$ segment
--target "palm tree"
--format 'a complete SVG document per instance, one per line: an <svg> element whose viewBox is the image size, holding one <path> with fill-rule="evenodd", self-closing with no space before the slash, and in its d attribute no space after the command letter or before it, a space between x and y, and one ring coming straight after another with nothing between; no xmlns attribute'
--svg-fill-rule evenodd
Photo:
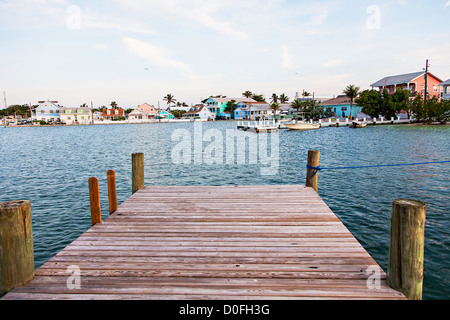
<svg viewBox="0 0 450 320"><path fill-rule="evenodd" d="M177 102L175 101L177 100L173 97L175 96L173 95L169 93L170 94L167 94L163 99L163 100L168 102L167 103L169 106L170 109L170 104L173 103Z"/></svg>
<svg viewBox="0 0 450 320"><path fill-rule="evenodd" d="M243 96L247 98L251 98L253 94L251 91L248 90L243 93L242 94Z"/></svg>
<svg viewBox="0 0 450 320"><path fill-rule="evenodd" d="M253 94L251 98L256 101L259 102L264 102L265 100L264 96L261 94Z"/></svg>
<svg viewBox="0 0 450 320"><path fill-rule="evenodd" d="M291 107L295 109L296 109L297 113L297 117L298 115L299 110L303 107L303 103L302 102L300 99L296 99L291 103Z"/></svg>
<svg viewBox="0 0 450 320"><path fill-rule="evenodd" d="M110 104L113 109L117 109L117 103L114 101L112 101L111 104Z"/></svg>
<svg viewBox="0 0 450 320"><path fill-rule="evenodd" d="M273 103L275 104L278 103L278 99L279 99L278 95L275 93L273 93L271 97L272 104Z"/></svg>
<svg viewBox="0 0 450 320"><path fill-rule="evenodd" d="M303 90L302 95L304 99L307 97L311 96L311 93L307 92L308 91Z"/></svg>
<svg viewBox="0 0 450 320"><path fill-rule="evenodd" d="M284 93L280 95L279 98L281 104L287 103L289 101L289 97L287 97Z"/></svg>
<svg viewBox="0 0 450 320"><path fill-rule="evenodd" d="M277 110L279 110L280 106L280 104L278 103L271 103L273 104L269 107L273 110L274 110L274 117L276 120Z"/></svg>
<svg viewBox="0 0 450 320"><path fill-rule="evenodd" d="M352 119L352 113L354 100L358 97L360 89L361 88L354 85L348 85L343 92L350 100L350 119Z"/></svg>

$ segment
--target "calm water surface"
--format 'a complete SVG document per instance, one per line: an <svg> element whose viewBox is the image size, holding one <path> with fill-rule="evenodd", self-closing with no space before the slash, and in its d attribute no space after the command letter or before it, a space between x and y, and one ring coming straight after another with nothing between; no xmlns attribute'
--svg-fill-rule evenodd
<svg viewBox="0 0 450 320"><path fill-rule="evenodd" d="M173 164L172 151L179 142L171 139L173 131L182 128L194 133L192 122L172 124L119 125L70 127L20 128L0 128L0 202L23 199L32 201L32 212L36 268L41 265L90 228L90 213L88 187L88 179L93 176L99 177L103 218L108 216L106 171L113 168L116 172L118 199L119 204L131 196L131 153L145 152L145 185L254 185L305 184L307 150L321 150L321 166L328 167L408 163L450 160L450 126L379 126L356 130L348 128L327 128L306 132L281 132L279 136L279 150L280 158L278 175L262 176L258 165L241 165ZM319 182L319 194L383 269L387 270L389 244L390 212L393 199L408 198L424 201L428 204L425 234L424 299L450 299L449 269L450 251L450 229L449 164L400 167L390 167L350 170L321 171ZM236 122L203 123L203 130L216 129L222 131L225 142L226 129L236 129Z"/></svg>

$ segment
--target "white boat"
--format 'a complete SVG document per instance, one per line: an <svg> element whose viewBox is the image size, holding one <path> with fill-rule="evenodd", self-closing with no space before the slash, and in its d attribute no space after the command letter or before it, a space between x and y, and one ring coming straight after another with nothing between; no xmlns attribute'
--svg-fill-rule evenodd
<svg viewBox="0 0 450 320"><path fill-rule="evenodd" d="M320 128L320 124L306 123L295 123L291 124L284 124L285 127L290 130L304 131L307 130L315 130Z"/></svg>
<svg viewBox="0 0 450 320"><path fill-rule="evenodd" d="M367 126L367 123L363 122L361 122L353 121L352 124L353 128L363 128Z"/></svg>

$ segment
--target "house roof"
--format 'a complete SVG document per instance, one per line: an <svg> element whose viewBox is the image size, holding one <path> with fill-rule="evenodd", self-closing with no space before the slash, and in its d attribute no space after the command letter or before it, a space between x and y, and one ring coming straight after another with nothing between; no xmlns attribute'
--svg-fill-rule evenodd
<svg viewBox="0 0 450 320"><path fill-rule="evenodd" d="M56 101L52 101L46 100L48 101L39 101L39 106L36 108L40 108L45 106L46 107L55 107L59 109L60 107L61 109L61 106L57 104L59 103Z"/></svg>
<svg viewBox="0 0 450 320"><path fill-rule="evenodd" d="M91 114L89 113L93 110L91 108L85 107L73 107L75 108L67 107L60 107L60 113L63 114L67 111L65 110L70 110L70 113L73 114ZM78 113L79 110L83 111L80 113Z"/></svg>
<svg viewBox="0 0 450 320"><path fill-rule="evenodd" d="M216 102L228 102L232 100L235 100L237 102L256 102L256 100L249 98L241 97L237 97L219 98L212 98L212 97L207 100L213 99Z"/></svg>
<svg viewBox="0 0 450 320"><path fill-rule="evenodd" d="M390 76L384 78L378 81L371 85L371 87L380 87L389 86L408 83L424 75L425 73L426 72L422 71L420 72L419 72ZM443 80L441 80L429 72L428 75L433 77L441 81Z"/></svg>
<svg viewBox="0 0 450 320"><path fill-rule="evenodd" d="M156 108L152 105L147 104L149 103L145 103L141 105L136 108L135 110L140 110L140 112L142 108L144 111L149 110L155 109Z"/></svg>
<svg viewBox="0 0 450 320"><path fill-rule="evenodd" d="M130 113L129 115L135 116L138 115L148 116L149 115L156 115L157 112L154 106L145 103L139 106Z"/></svg>
<svg viewBox="0 0 450 320"><path fill-rule="evenodd" d="M117 116L117 117L125 115L124 114L124 109L103 109L102 112L102 116L104 117ZM107 110L109 110L112 112L109 114L107 114ZM115 110L119 111L118 112L118 114L115 114Z"/></svg>
<svg viewBox="0 0 450 320"><path fill-rule="evenodd" d="M327 100L319 104L323 106L334 105L345 105L350 104L350 98L349 98L345 95L340 95L335 98Z"/></svg>
<svg viewBox="0 0 450 320"><path fill-rule="evenodd" d="M439 84L441 85L439 86L450 85L450 79L449 79L445 81Z"/></svg>
<svg viewBox="0 0 450 320"><path fill-rule="evenodd" d="M207 112L208 111L210 110L206 107L208 106L200 105L196 105L187 112L184 114L196 114L200 113L204 108Z"/></svg>

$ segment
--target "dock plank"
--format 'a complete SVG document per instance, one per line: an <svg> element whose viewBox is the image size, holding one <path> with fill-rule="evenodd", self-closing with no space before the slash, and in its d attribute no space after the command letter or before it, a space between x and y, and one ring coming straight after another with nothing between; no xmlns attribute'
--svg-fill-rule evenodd
<svg viewBox="0 0 450 320"><path fill-rule="evenodd" d="M60 299L93 300L116 299L178 299L288 300L295 299L404 299L403 295L387 286L385 273L379 268L380 287L368 286L369 268L378 265L322 200L312 189L297 185L280 186L229 186L147 187L137 192L123 203L113 215L90 229L36 271L36 279L10 292L2 299ZM72 290L66 285L73 265L81 270L81 288Z"/></svg>

